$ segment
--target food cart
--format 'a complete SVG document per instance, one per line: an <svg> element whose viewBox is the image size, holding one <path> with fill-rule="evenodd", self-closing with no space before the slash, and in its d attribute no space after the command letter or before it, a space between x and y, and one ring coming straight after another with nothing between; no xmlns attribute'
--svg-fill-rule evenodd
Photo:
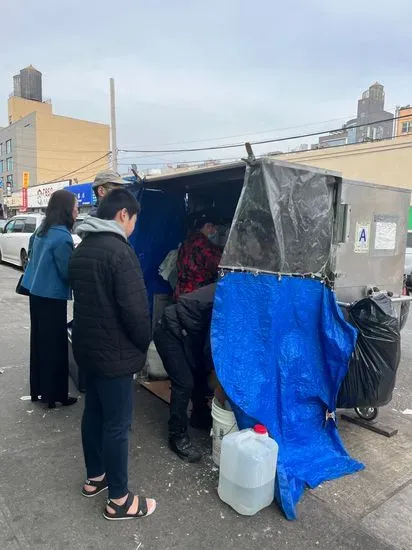
<svg viewBox="0 0 412 550"><path fill-rule="evenodd" d="M399 312L402 298L404 263L407 233L407 217L410 200L410 190L345 179L341 173L269 159L271 166L276 167L280 178L285 178L289 170L304 174L307 180L322 175L326 182L328 207L330 215L327 226L318 229L314 224L312 209L319 198L309 193L306 200L311 202L305 211L307 219L296 220L296 229L305 222L310 226L311 241L319 240L326 250L327 262L323 267L323 274L331 281L338 300L344 307L366 296L371 288L379 288L393 294L392 299ZM243 161L147 178L134 188L142 206L142 212L131 241L141 261L153 309L158 317L170 293L170 287L159 275L159 266L170 250L176 249L184 239L187 231L186 220L193 211L214 208L225 227L232 223L245 181L246 165ZM297 240L284 243L296 257L296 265L302 260L302 250ZM259 215L272 215L262 203L258 205ZM285 181L285 189L292 182ZM279 266L273 265L274 270L278 270Z"/></svg>
<svg viewBox="0 0 412 550"><path fill-rule="evenodd" d="M313 487L326 480L363 468L346 453L333 422L339 390L348 371L348 364L354 352L358 332L344 317L353 304L380 294L385 295L396 312L398 326L402 299L403 276L410 191L348 180L341 173L265 158L257 160L252 157L247 161L147 178L132 188L143 208L131 240L141 263L155 324L171 299L172 289L159 275L159 267L168 254L186 238L188 218L196 211L213 208L221 220L222 234L231 226L221 263L221 276L216 295L212 335L213 353L217 374L237 413L238 427L248 426L254 419L265 423L280 447L277 488L277 500L289 519L296 517L295 505L307 485ZM362 407L375 407L375 403L362 403ZM392 381L400 360L397 356Z"/></svg>

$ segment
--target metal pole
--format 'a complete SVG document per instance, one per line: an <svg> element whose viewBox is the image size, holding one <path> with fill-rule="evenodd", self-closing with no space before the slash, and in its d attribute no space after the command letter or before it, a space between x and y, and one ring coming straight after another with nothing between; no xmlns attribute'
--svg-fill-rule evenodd
<svg viewBox="0 0 412 550"><path fill-rule="evenodd" d="M0 204L2 207L3 211L2 213L0 212L5 218L6 216L6 209L4 203L4 195L3 190L4 182L3 180L2 186L0 189ZM0 214L0 218L1 220L1 216Z"/></svg>
<svg viewBox="0 0 412 550"><path fill-rule="evenodd" d="M110 78L110 100L111 122L111 139L112 161L112 166L113 170L117 172L117 150L116 127L116 119L115 96L115 87L114 78Z"/></svg>

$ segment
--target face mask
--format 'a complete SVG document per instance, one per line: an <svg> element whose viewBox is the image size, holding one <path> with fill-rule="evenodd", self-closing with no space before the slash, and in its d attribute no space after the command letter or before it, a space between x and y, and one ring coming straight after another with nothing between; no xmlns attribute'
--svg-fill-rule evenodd
<svg viewBox="0 0 412 550"><path fill-rule="evenodd" d="M214 244L217 244L219 240L219 234L216 232L217 233L208 235L208 239Z"/></svg>

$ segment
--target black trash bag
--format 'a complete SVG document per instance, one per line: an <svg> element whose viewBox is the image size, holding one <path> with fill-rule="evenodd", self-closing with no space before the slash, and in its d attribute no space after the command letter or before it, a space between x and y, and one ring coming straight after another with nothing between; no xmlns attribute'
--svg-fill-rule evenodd
<svg viewBox="0 0 412 550"><path fill-rule="evenodd" d="M362 299L349 309L349 322L357 328L359 332L355 351L350 363L348 372L342 383L338 397L337 408L374 407L384 406L391 401L400 359L400 332L399 321L393 308L390 298L384 295Z"/></svg>

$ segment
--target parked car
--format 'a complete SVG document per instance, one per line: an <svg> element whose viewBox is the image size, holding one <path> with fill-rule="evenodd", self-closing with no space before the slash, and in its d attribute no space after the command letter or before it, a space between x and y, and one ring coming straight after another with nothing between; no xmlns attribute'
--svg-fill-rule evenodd
<svg viewBox="0 0 412 550"><path fill-rule="evenodd" d="M20 214L10 219L0 231L0 262L6 262L20 267L25 269L28 261L28 249L30 237L39 227L44 217L44 214ZM80 240L79 236L73 235L74 246L78 245Z"/></svg>
<svg viewBox="0 0 412 550"><path fill-rule="evenodd" d="M21 267L25 269L28 259L28 248L30 237L34 231L38 228L44 216L41 214L21 214L10 219L2 230L0 237L0 261L7 262Z"/></svg>
<svg viewBox="0 0 412 550"><path fill-rule="evenodd" d="M412 231L408 231L407 238L407 243L405 255L404 285L403 290L403 295L409 296L412 292ZM402 302L401 307L400 324L400 328L403 329L407 321L410 309L410 302Z"/></svg>
<svg viewBox="0 0 412 550"><path fill-rule="evenodd" d="M412 231L408 231L407 238L407 244L405 258L405 270L406 286L411 293L412 289Z"/></svg>

